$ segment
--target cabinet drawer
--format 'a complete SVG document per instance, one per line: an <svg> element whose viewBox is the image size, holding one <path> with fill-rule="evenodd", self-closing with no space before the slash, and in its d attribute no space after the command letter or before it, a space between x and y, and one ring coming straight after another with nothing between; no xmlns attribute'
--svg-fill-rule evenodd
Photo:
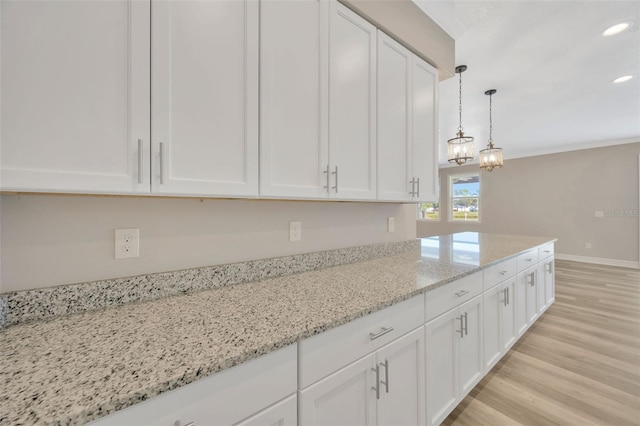
<svg viewBox="0 0 640 426"><path fill-rule="evenodd" d="M323 333L304 340L299 343L299 388L304 388L361 357L372 352L395 339L420 326L424 323L424 295L419 295ZM385 333L385 329L392 330Z"/></svg>
<svg viewBox="0 0 640 426"><path fill-rule="evenodd" d="M548 243L538 248L538 256L539 260L541 260L554 255L554 243Z"/></svg>
<svg viewBox="0 0 640 426"><path fill-rule="evenodd" d="M426 321L432 319L481 293L483 289L483 272L480 271L473 274L447 284L425 294L425 307Z"/></svg>
<svg viewBox="0 0 640 426"><path fill-rule="evenodd" d="M483 270L484 284L484 289L486 290L503 281L506 279L515 275L517 271L517 258L513 258L509 259L487 268Z"/></svg>
<svg viewBox="0 0 640 426"><path fill-rule="evenodd" d="M535 248L522 253L517 256L517 268L518 272L522 271L534 265L538 260L538 250L539 249Z"/></svg>
<svg viewBox="0 0 640 426"><path fill-rule="evenodd" d="M197 425L214 424L233 424L296 392L297 384L296 378L297 346L294 344L198 381L168 392L105 417L92 423L93 426L116 425L120 426L151 424L158 426L173 426L177 420L183 425L193 422Z"/></svg>

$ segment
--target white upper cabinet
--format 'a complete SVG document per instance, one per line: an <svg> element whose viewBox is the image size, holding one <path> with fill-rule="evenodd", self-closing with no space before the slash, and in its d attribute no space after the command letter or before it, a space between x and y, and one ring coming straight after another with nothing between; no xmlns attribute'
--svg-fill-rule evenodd
<svg viewBox="0 0 640 426"><path fill-rule="evenodd" d="M375 112L376 98L376 28L368 22L337 2L331 2L329 41L329 167L330 197L342 199L376 199L376 116Z"/></svg>
<svg viewBox="0 0 640 426"><path fill-rule="evenodd" d="M149 193L149 1L114 0L101 2L75 1L3 1L1 5L1 151L1 170L0 189L14 191L74 192L93 193Z"/></svg>
<svg viewBox="0 0 640 426"><path fill-rule="evenodd" d="M328 124L327 120L328 96L328 2L316 0L294 1L265 1L261 3L260 24L260 195L268 197L323 198L328 194L325 171L328 165Z"/></svg>
<svg viewBox="0 0 640 426"><path fill-rule="evenodd" d="M378 194L379 200L400 201L415 201L436 200L437 164L437 93L438 73L434 68L379 30L378 35Z"/></svg>
<svg viewBox="0 0 640 426"><path fill-rule="evenodd" d="M378 176L378 198L385 200L406 201L412 198L410 180L414 178L411 174L411 151L412 147L410 142L411 118L411 85L412 53L380 31L378 37Z"/></svg>
<svg viewBox="0 0 640 426"><path fill-rule="evenodd" d="M164 194L228 196L257 196L258 146L258 50L259 4L256 0L230 1L154 1L152 13L152 192Z"/></svg>
<svg viewBox="0 0 640 426"><path fill-rule="evenodd" d="M261 4L261 45L260 64L261 68L260 177L260 195L266 197L364 200L376 200L376 153L375 96L376 68L375 27L339 3L314 0L296 1L266 1Z"/></svg>
<svg viewBox="0 0 640 426"><path fill-rule="evenodd" d="M438 145L437 141L438 131L438 112L438 71L423 60L414 55L412 66L412 81L413 85L412 96L412 115L411 119L412 131L412 173L415 187L413 200L420 201L437 201L438 197L437 191L438 173Z"/></svg>

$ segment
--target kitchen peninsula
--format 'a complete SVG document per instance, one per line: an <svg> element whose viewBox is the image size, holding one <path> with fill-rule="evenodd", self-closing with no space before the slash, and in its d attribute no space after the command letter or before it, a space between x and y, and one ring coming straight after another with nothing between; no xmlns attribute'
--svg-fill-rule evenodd
<svg viewBox="0 0 640 426"><path fill-rule="evenodd" d="M359 262L187 294L10 326L0 332L0 372L3 390L0 400L0 424L80 424L103 417L95 424L117 424L141 422L157 424L251 424L262 413L283 413L284 424L312 424L333 415L351 415L331 407L331 412L320 412L322 397L340 387L340 373L362 370L363 386L371 387L363 413L385 423L384 415L394 416L393 395L405 380L394 380L394 373L403 373L386 349L407 340L414 360L415 406L408 410L417 423L438 424L553 301L553 238L464 233L416 240L406 252ZM204 385L223 395L226 386L236 393L232 375L257 366L266 374L278 371L271 389L252 389L266 398L260 407L252 407L248 397L202 417L203 408L216 406L215 397L206 401L205 407L190 407L179 394ZM475 365L459 363L468 354L467 341L475 345ZM438 363L447 355L441 351L461 351L452 354L449 371ZM276 357L277 366L270 365L269 357ZM436 384L440 392L429 392Z"/></svg>

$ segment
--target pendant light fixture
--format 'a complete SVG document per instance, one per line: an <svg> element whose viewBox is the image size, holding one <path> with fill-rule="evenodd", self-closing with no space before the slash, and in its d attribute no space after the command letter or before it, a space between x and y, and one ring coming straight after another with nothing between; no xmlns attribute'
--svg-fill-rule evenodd
<svg viewBox="0 0 640 426"><path fill-rule="evenodd" d="M489 130L489 139L487 148L480 151L480 168L484 169L490 173L495 168L499 168L503 166L503 149L494 147L492 137L492 97L497 91L493 89L485 91L485 95L488 95L490 100L489 105L490 125Z"/></svg>
<svg viewBox="0 0 640 426"><path fill-rule="evenodd" d="M460 65L455 68L455 72L459 74L459 125L456 137L448 140L448 161L458 163L456 164L461 165L468 161L473 159L474 153L474 138L470 136L465 136L463 132L462 123L462 72L467 70L467 65Z"/></svg>

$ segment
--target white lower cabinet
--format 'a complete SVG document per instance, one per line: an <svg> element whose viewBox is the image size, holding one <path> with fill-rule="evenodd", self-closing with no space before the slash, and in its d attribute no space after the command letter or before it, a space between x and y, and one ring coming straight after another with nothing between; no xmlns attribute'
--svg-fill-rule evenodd
<svg viewBox="0 0 640 426"><path fill-rule="evenodd" d="M265 409L251 417L237 424L237 426L293 426L297 425L297 397L295 394L277 403L270 407Z"/></svg>
<svg viewBox="0 0 640 426"><path fill-rule="evenodd" d="M420 327L376 351L358 360L299 392L299 424L304 425L413 425L424 424L424 328Z"/></svg>
<svg viewBox="0 0 640 426"><path fill-rule="evenodd" d="M555 284L554 263L554 259L553 258L546 260L543 264L543 273L540 277L544 277L545 297L545 309L549 307L555 300Z"/></svg>
<svg viewBox="0 0 640 426"><path fill-rule="evenodd" d="M515 342L516 338L515 325L515 303L512 299L515 294L515 277L493 287L485 292L483 297L484 299L483 318L484 324L483 347L485 374L489 371Z"/></svg>
<svg viewBox="0 0 640 426"><path fill-rule="evenodd" d="M284 348L174 390L162 394L152 399L127 408L93 422L94 426L115 425L119 426L134 425L174 426L178 424L186 425L192 422L196 425L232 425L247 419L247 425L260 424L273 424L292 425L296 423L297 356L297 345L291 345Z"/></svg>
<svg viewBox="0 0 640 426"><path fill-rule="evenodd" d="M482 316L482 296L478 296L426 324L426 343L427 425L436 425L441 423L457 404L479 381L484 374L482 342L483 327Z"/></svg>

